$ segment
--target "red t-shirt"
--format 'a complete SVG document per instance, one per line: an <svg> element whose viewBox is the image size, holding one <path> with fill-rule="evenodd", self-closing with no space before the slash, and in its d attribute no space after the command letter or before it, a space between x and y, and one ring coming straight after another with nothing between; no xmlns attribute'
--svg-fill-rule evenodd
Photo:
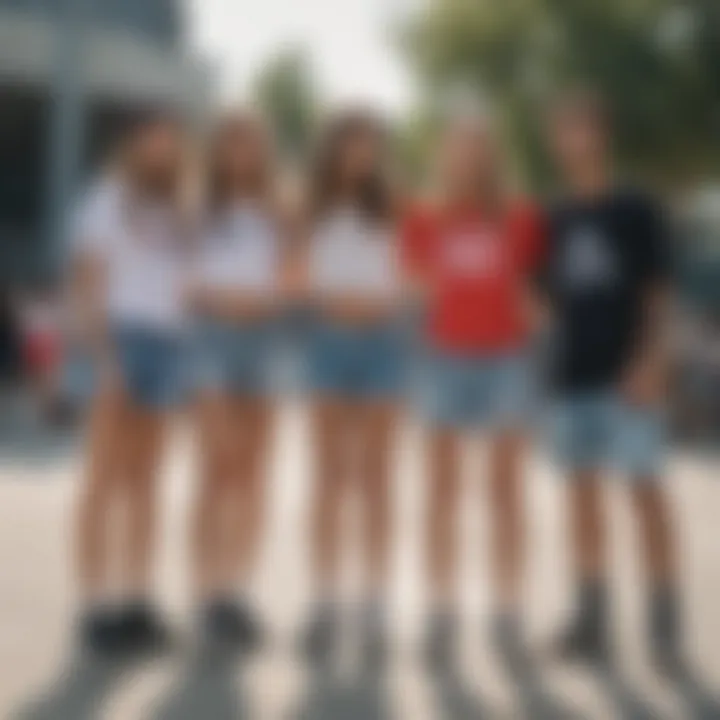
<svg viewBox="0 0 720 720"><path fill-rule="evenodd" d="M402 233L404 262L410 274L426 283L430 291L429 324L428 331L430 339L438 348L454 352L498 353L518 349L526 342L529 331L525 307L525 293L531 276L541 259L544 244L539 213L531 204L517 202L508 208L501 219L489 220L476 208L415 209L406 216Z"/></svg>

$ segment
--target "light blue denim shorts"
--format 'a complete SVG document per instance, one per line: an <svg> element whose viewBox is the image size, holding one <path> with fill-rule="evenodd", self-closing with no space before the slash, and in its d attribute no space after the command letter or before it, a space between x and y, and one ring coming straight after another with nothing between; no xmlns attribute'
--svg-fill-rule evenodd
<svg viewBox="0 0 720 720"><path fill-rule="evenodd" d="M264 394L270 391L272 383L271 371L276 325L271 319L263 321L241 324L206 321L197 322L192 333L190 357L190 385L193 392L215 391L241 395L253 395Z"/></svg>
<svg viewBox="0 0 720 720"><path fill-rule="evenodd" d="M347 325L327 320L317 320L309 330L306 357L306 374L310 390L320 394L366 400L397 398L403 390L405 375L403 337L397 323L390 321L364 326Z"/></svg>
<svg viewBox="0 0 720 720"><path fill-rule="evenodd" d="M132 400L140 406L155 410L165 410L181 404L185 400L187 347L184 336L170 332L166 333L134 326L120 326L114 330L113 335L117 356L125 388Z"/></svg>
<svg viewBox="0 0 720 720"><path fill-rule="evenodd" d="M131 323L117 323L111 329L110 335L111 347L120 375L122 385L130 400L139 407L155 411L165 411L181 404L186 399L188 346L185 334ZM81 407L87 406L100 389L100 381L96 358L89 352L80 348L70 348L62 372L62 391L69 400Z"/></svg>
<svg viewBox="0 0 720 720"><path fill-rule="evenodd" d="M559 459L569 471L615 469L635 479L652 479L660 474L664 457L666 430L663 412L658 408L637 407L628 404L612 390L569 395L559 401L555 410L554 426L555 448Z"/></svg>
<svg viewBox="0 0 720 720"><path fill-rule="evenodd" d="M452 355L431 349L425 357L424 367L418 374L417 380L420 384L418 394L422 414L432 425L464 428L485 427L496 430L524 428L532 414L533 406L533 386L530 354L524 351L498 355Z"/></svg>

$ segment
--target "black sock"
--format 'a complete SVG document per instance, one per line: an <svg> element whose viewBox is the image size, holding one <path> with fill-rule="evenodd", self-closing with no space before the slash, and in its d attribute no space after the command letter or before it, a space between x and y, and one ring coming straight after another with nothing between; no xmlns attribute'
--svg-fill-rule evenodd
<svg viewBox="0 0 720 720"><path fill-rule="evenodd" d="M675 589L668 585L660 585L653 588L650 603L650 628L652 640L659 649L671 652L679 652L681 631L679 600Z"/></svg>
<svg viewBox="0 0 720 720"><path fill-rule="evenodd" d="M87 604L81 611L79 616L80 622L84 625L104 624L113 622L119 617L119 608L115 605L104 602Z"/></svg>
<svg viewBox="0 0 720 720"><path fill-rule="evenodd" d="M603 633L607 624L608 606L608 594L606 584L602 579L592 578L594 579L586 579L581 582L579 593L578 624L582 631L590 633Z"/></svg>
<svg viewBox="0 0 720 720"><path fill-rule="evenodd" d="M516 611L507 609L498 613L494 619L494 631L497 639L501 641L506 639L519 637L520 631L520 619Z"/></svg>

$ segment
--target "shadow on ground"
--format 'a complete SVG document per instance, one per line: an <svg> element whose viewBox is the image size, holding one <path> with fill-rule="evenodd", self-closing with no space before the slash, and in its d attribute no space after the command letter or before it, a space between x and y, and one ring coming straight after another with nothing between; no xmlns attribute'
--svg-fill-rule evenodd
<svg viewBox="0 0 720 720"><path fill-rule="evenodd" d="M11 716L12 720L94 720L100 717L108 701L117 689L130 675L132 667L126 663L82 655L72 659L47 689L43 689L32 699L28 701Z"/></svg>
<svg viewBox="0 0 720 720"><path fill-rule="evenodd" d="M172 684L165 696L158 701L153 709L145 716L145 720L252 720L253 716L245 692L242 679L243 659L237 654L221 648L206 648L188 659L176 682Z"/></svg>

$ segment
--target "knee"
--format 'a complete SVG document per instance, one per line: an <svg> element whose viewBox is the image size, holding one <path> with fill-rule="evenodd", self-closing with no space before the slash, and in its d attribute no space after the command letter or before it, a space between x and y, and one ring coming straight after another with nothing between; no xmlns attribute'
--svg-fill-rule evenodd
<svg viewBox="0 0 720 720"><path fill-rule="evenodd" d="M521 494L520 479L518 475L513 473L504 474L499 473L490 475L489 491L493 503L499 510L510 511L517 510L521 501Z"/></svg>
<svg viewBox="0 0 720 720"><path fill-rule="evenodd" d="M129 459L124 466L125 470L123 480L124 487L127 493L137 501L150 501L155 488L156 480L157 468L150 458L138 455Z"/></svg>
<svg viewBox="0 0 720 720"><path fill-rule="evenodd" d="M137 506L149 506L154 503L156 490L154 478L141 475L136 475L127 482L127 494L133 504Z"/></svg>
<svg viewBox="0 0 720 720"><path fill-rule="evenodd" d="M227 448L220 446L206 448L203 454L202 463L202 483L205 490L221 492L226 490L236 481L235 470L236 463L233 453Z"/></svg>
<svg viewBox="0 0 720 720"><path fill-rule="evenodd" d="M116 488L116 484L110 472L106 473L96 473L91 475L86 482L81 494L81 506L90 506L95 507L110 504Z"/></svg>
<svg viewBox="0 0 720 720"><path fill-rule="evenodd" d="M660 520L664 520L667 514L667 505L666 500L661 488L656 483L650 482L637 484L633 491L633 498L635 507L637 513L646 518Z"/></svg>
<svg viewBox="0 0 720 720"><path fill-rule="evenodd" d="M389 498L391 489L390 480L386 473L375 473L363 479L363 494L368 501L374 504L378 504L387 505Z"/></svg>
<svg viewBox="0 0 720 720"><path fill-rule="evenodd" d="M491 452L491 459L493 472L491 474L497 483L505 487L510 484L515 485L519 481L524 457L524 439L517 435L513 434L505 436L498 437L493 444Z"/></svg>
<svg viewBox="0 0 720 720"><path fill-rule="evenodd" d="M251 472L240 472L234 479L234 486L238 495L239 501L245 506L252 509L253 512L259 512L264 502L265 488L264 478L257 473Z"/></svg>

